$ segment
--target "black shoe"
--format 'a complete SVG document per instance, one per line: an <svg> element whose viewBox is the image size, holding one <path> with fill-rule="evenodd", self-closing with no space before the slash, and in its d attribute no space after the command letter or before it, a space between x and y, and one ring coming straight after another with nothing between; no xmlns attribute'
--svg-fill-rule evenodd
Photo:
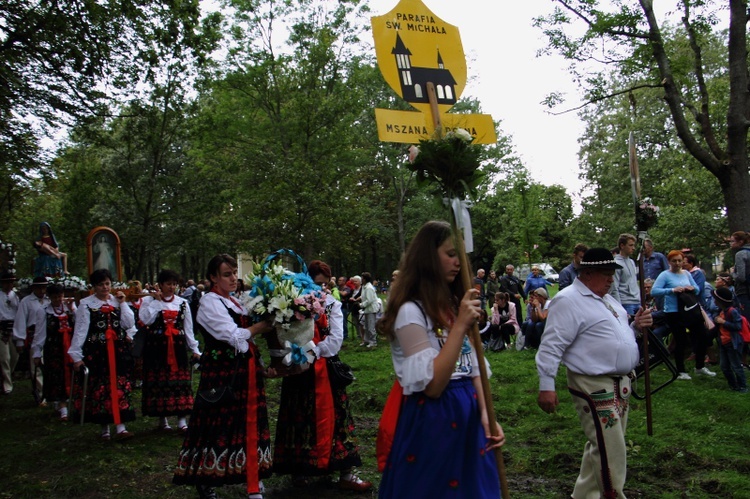
<svg viewBox="0 0 750 499"><path fill-rule="evenodd" d="M215 488L209 486L203 485L196 485L196 488L199 494L199 499L218 499L218 495Z"/></svg>

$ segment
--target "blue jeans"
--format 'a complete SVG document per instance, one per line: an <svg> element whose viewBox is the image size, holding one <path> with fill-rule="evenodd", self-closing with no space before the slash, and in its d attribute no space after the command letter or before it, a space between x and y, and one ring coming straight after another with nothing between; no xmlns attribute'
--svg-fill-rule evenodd
<svg viewBox="0 0 750 499"><path fill-rule="evenodd" d="M540 321L535 323L530 320L526 320L522 325L521 328L526 338L525 343L525 347L537 349L539 348L546 321Z"/></svg>
<svg viewBox="0 0 750 499"><path fill-rule="evenodd" d="M746 376L743 368L741 364L741 353L733 347L731 342L725 345L720 345L720 367L730 386L734 390L738 390L747 389Z"/></svg>
<svg viewBox="0 0 750 499"><path fill-rule="evenodd" d="M623 307L626 311L629 316L635 316L640 307L640 304L622 304Z"/></svg>
<svg viewBox="0 0 750 499"><path fill-rule="evenodd" d="M345 340L348 339L348 318L350 314L348 307L345 310L342 306L343 322L343 337Z"/></svg>

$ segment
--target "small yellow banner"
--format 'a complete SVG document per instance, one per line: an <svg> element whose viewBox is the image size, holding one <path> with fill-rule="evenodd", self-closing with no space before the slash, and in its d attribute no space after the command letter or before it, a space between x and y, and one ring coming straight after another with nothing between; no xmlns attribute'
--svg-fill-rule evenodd
<svg viewBox="0 0 750 499"><path fill-rule="evenodd" d="M466 84L467 70L465 58L458 28L446 22L433 13L421 0L401 0L391 11L384 15L371 18L377 61L384 78L397 94L414 107L427 115L431 115L426 85L429 81L435 85L438 105L441 113L445 113L454 105L461 95Z"/></svg>
<svg viewBox="0 0 750 499"><path fill-rule="evenodd" d="M379 139L384 142L390 142L416 144L421 140L426 140L431 138L435 131L431 120L427 121L425 113L419 112L382 109L376 108L375 113ZM497 140L491 115L481 114L442 114L441 119L445 132L458 128L462 128L468 131L474 138L474 144L494 144Z"/></svg>

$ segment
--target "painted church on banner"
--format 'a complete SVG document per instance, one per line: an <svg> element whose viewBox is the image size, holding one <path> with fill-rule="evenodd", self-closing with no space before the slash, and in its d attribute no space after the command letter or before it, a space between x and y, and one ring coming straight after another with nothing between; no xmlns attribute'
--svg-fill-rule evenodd
<svg viewBox="0 0 750 499"><path fill-rule="evenodd" d="M406 46L397 32L395 46L392 51L399 71L402 95L403 99L408 102L429 103L426 87L426 82L432 82L435 87L438 104L452 105L456 103L455 86L456 82L449 70L445 68L439 49L437 53L437 68L415 67L411 66L411 52Z"/></svg>

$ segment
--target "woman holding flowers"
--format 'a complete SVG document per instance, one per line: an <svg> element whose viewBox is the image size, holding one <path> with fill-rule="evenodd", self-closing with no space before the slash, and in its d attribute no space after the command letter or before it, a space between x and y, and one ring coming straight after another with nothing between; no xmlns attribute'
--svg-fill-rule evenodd
<svg viewBox="0 0 750 499"><path fill-rule="evenodd" d="M274 452L274 472L281 474L293 474L293 485L301 487L308 485L310 476L326 475L336 471L340 472L339 487L346 490L365 491L373 487L370 482L362 480L352 472L352 468L362 464L354 433L354 424L350 411L346 388L330 376L327 365L329 360L336 360L343 341L343 316L340 302L333 297L328 289L331 278L331 268L321 260L314 260L308 267L309 277L325 290L325 312L316 317L313 341L315 345L310 352L314 355L312 366L299 374L288 376L283 379Z"/></svg>
<svg viewBox="0 0 750 499"><path fill-rule="evenodd" d="M388 397L401 406L391 413L391 407L385 407L397 420L390 450L378 446L379 458L387 455L379 491L379 498L422 498L445 497L499 498L501 493L493 449L504 444L504 434L496 421L488 421L474 348L466 335L480 316L481 306L475 289L465 289L459 276L460 261L451 226L445 222L431 221L423 226L410 244L400 266L399 283L391 292L387 309L378 326L391 340L392 356L398 384L394 385L397 396ZM491 437L489 424L498 425L498 437ZM384 417L380 427L393 427Z"/></svg>
<svg viewBox="0 0 750 499"><path fill-rule="evenodd" d="M246 310L231 294L236 290L238 281L236 259L222 253L212 258L208 264L207 277L211 283L210 292L203 296L196 318L197 328L203 335L205 344L201 360L201 379L187 434L182 446L173 480L175 484L195 484L201 498L217 498L214 487L226 484L246 483L249 499L262 499L262 479L271 475L271 452L263 370L254 337L271 330L270 323L263 321L250 326ZM218 400L209 396L221 392L228 394ZM227 387L231 388L231 394L224 391Z"/></svg>
<svg viewBox="0 0 750 499"><path fill-rule="evenodd" d="M186 433L187 427L186 417L191 411L193 404L192 378L188 355L197 360L201 357L193 332L193 324L187 300L174 294L181 277L174 271L165 269L158 274L158 292L152 297L147 297L140 311L140 319L146 325L143 358L142 415L159 417L159 429L167 431L171 431L167 416L178 416L177 427L181 432Z"/></svg>

